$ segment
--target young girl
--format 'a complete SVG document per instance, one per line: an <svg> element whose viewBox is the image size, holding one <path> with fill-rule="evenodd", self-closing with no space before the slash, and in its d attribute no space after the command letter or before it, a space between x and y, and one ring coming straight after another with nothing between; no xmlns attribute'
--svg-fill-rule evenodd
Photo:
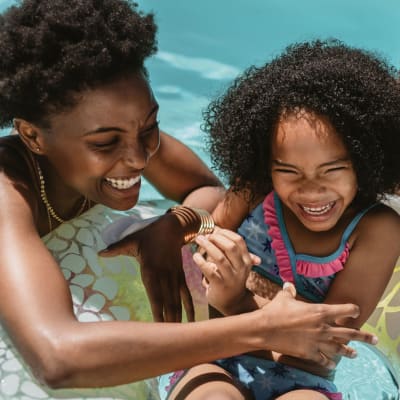
<svg viewBox="0 0 400 400"><path fill-rule="evenodd" d="M196 253L194 258L202 270L215 275L220 281L219 289L215 284L207 292L209 303L225 315L240 313L259 307L273 298L285 282L293 282L300 298L310 302L340 303L352 302L360 306L360 315L354 320L340 321L351 327L360 328L374 309L384 290L400 252L400 216L381 202L385 193L394 193L400 181L400 94L394 70L378 57L335 41L316 42L290 46L284 54L260 68L251 68L238 78L224 96L212 103L206 113L206 126L215 166L229 178L231 189L213 213L219 227L237 230L244 239L250 251L260 257L262 262L254 267L248 279L240 254L230 255L227 250L234 234L224 229L207 237L201 236L195 239L208 255ZM332 381L332 374L308 361L272 352L260 352L222 360L175 374L175 378L184 377L174 386L169 399L321 399L342 399ZM299 315L299 320L308 316Z"/></svg>

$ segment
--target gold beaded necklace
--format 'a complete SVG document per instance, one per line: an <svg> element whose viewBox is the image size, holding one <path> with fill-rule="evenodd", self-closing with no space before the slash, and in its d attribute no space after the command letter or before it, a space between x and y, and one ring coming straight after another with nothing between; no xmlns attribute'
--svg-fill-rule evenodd
<svg viewBox="0 0 400 400"><path fill-rule="evenodd" d="M62 223L66 221L60 217L55 211L48 200L46 191L45 186L45 182L43 174L39 164L35 157L35 162L38 173L40 186L40 195L43 202L46 208L48 219L49 226L50 232L52 229L51 217L57 221L57 222ZM76 216L80 215L84 210L88 203L90 207L90 201L85 197L82 204L77 213Z"/></svg>

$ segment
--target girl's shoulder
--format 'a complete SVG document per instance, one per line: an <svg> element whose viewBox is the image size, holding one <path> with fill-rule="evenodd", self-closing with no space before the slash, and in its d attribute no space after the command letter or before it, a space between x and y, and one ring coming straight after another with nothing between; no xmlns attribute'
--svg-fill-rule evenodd
<svg viewBox="0 0 400 400"><path fill-rule="evenodd" d="M365 235L379 237L383 240L387 238L391 240L398 239L400 244L400 214L391 207L383 203L379 203L367 210L358 224L354 234L358 235Z"/></svg>

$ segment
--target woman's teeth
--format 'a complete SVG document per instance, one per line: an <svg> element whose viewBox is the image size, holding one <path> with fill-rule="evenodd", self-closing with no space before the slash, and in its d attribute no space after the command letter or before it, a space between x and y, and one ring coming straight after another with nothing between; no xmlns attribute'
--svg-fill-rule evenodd
<svg viewBox="0 0 400 400"><path fill-rule="evenodd" d="M311 215L321 215L329 211L334 206L335 202L330 202L324 206L318 207L311 207L301 206L303 210L307 213Z"/></svg>
<svg viewBox="0 0 400 400"><path fill-rule="evenodd" d="M105 179L112 187L120 190L124 189L128 189L132 187L137 183L140 181L140 176L136 176L138 177L127 179L126 179L105 178Z"/></svg>

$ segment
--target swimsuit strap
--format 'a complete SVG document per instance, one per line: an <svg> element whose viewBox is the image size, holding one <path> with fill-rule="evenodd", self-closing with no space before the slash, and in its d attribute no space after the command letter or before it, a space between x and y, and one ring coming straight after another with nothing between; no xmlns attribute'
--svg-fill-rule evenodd
<svg viewBox="0 0 400 400"><path fill-rule="evenodd" d="M357 213L346 228L342 236L338 249L328 256L318 257L305 254L298 254L295 252L288 234L283 216L282 203L276 192L271 192L266 197L263 203L265 221L269 228L268 232L272 240L271 246L275 250L275 254L279 265L279 272L283 281L297 282L297 273L312 278L316 278L335 274L342 269L348 257L349 253L348 239L354 230L360 220L368 211L380 203L375 203Z"/></svg>

